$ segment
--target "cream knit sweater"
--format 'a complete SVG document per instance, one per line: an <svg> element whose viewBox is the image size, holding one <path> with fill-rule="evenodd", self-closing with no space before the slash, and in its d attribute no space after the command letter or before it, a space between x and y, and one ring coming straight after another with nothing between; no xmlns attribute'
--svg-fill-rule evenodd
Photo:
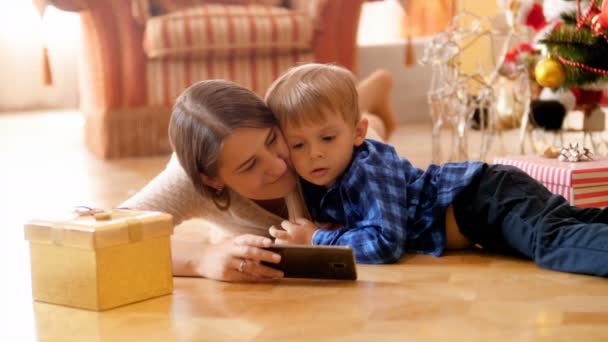
<svg viewBox="0 0 608 342"><path fill-rule="evenodd" d="M243 197L233 192L230 193L231 199L230 207L224 211L217 208L210 198L206 198L197 192L193 184L179 163L177 157L173 155L164 170L139 192L125 202L120 206L134 209L160 211L173 215L175 226L191 219L203 219L196 224L202 229L218 229L223 230L223 236L234 236L242 234L251 234L268 236L268 228L273 225L278 227L283 218L266 210L251 200ZM288 201L294 201L298 205L303 206L303 203L295 193L288 196Z"/></svg>

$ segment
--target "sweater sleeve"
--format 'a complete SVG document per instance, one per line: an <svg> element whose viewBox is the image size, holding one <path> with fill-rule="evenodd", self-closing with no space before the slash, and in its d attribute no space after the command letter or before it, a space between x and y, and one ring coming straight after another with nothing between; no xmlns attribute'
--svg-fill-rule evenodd
<svg viewBox="0 0 608 342"><path fill-rule="evenodd" d="M193 184L179 163L177 157L173 154L165 169L145 186L144 188L120 205L120 207L144 210L148 210L165 212L171 214L174 220L174 224L178 225L182 222L194 218L201 217L207 208L209 210L216 209L211 200L204 198L201 194L197 192Z"/></svg>

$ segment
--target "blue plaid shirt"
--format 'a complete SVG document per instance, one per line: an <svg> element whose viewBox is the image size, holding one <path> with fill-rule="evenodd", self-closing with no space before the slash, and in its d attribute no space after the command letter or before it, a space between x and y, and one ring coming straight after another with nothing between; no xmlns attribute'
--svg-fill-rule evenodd
<svg viewBox="0 0 608 342"><path fill-rule="evenodd" d="M393 147L374 140L367 140L360 146L355 148L351 164L329 189L309 183L302 179L303 192L313 220L344 225L338 230L317 230L313 237L313 245L347 245L352 247L358 263L388 263L398 261L406 251L428 254L439 256L444 250L446 241L445 224L445 215L447 208L461 190L471 183L480 172L484 164L480 162L447 163L441 166L432 165L425 171L415 167L406 159L399 157Z"/></svg>

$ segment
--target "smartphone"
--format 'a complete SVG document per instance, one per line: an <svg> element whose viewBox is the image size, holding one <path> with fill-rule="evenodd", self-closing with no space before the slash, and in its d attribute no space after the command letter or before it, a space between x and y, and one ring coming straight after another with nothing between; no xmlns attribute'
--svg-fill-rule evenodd
<svg viewBox="0 0 608 342"><path fill-rule="evenodd" d="M275 245L266 249L281 255L281 261L277 264L263 262L264 265L278 269L284 272L284 277L293 278L306 278L325 279L348 280L356 280L357 276L354 255L351 247L343 246L319 246L297 245Z"/></svg>

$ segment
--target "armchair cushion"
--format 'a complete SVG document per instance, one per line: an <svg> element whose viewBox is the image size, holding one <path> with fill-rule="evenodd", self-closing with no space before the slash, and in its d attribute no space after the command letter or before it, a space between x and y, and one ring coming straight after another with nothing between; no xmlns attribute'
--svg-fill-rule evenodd
<svg viewBox="0 0 608 342"><path fill-rule="evenodd" d="M211 55L215 57L233 55L237 56L252 55L288 54L296 51L312 51L313 28L311 20L300 12L281 7L254 5L241 6L212 4L185 9L149 19L145 28L144 39L144 50L149 58L207 57Z"/></svg>
<svg viewBox="0 0 608 342"><path fill-rule="evenodd" d="M280 6L283 1L281 0L152 0L160 3L163 13L169 13L173 11L178 10L184 9L190 7L194 7L209 4L240 5L255 5Z"/></svg>
<svg viewBox="0 0 608 342"><path fill-rule="evenodd" d="M142 27L150 17L170 13L175 11L197 6L208 4L243 5L260 4L258 5L279 6L283 1L281 0L131 0L131 5L134 18Z"/></svg>

